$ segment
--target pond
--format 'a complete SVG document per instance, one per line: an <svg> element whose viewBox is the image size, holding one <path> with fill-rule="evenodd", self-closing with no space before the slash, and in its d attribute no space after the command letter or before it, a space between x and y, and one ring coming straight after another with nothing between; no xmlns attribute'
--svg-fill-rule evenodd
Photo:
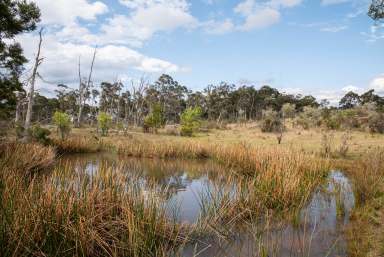
<svg viewBox="0 0 384 257"><path fill-rule="evenodd" d="M230 236L223 238L201 238L196 242L185 246L178 254L182 256L222 256L323 256L347 256L347 245L343 230L349 221L349 215L355 203L353 192L348 178L338 171L331 171L325 184L320 187L314 192L311 200L296 216L296 218L283 221L272 219L265 219L243 224L239 227L233 228L229 231ZM91 176L96 173L101 165L107 165L112 168L123 163L124 171L136 174L144 181L150 181L167 190L166 199L168 216L175 218L180 222L193 223L197 221L200 216L202 206L201 201L208 193L225 185L226 177L231 175L230 171L210 160L167 160L128 158L109 153L98 153L96 154L81 154L64 156L59 159L57 166L70 165L77 172L84 172Z"/></svg>

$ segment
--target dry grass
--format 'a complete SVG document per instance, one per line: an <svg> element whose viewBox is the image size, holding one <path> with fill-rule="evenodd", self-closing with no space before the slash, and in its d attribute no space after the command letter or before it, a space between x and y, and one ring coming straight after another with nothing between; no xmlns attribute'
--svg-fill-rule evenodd
<svg viewBox="0 0 384 257"><path fill-rule="evenodd" d="M279 210L285 210L291 208L301 207L309 198L315 187L320 184L329 171L330 167L330 161L318 158L315 154L307 154L302 151L292 149L290 150L273 147L269 148L253 147L243 144L239 144L231 146L224 146L205 143L194 143L191 141L184 143L175 141L165 142L158 141L154 142L135 140L117 144L118 153L130 156L141 157L174 158L210 158L215 160L222 164L230 170L246 178L241 181L247 184L240 186L248 189L247 195L250 199L241 199L245 206L256 205L253 209L265 208Z"/></svg>
<svg viewBox="0 0 384 257"><path fill-rule="evenodd" d="M101 139L95 138L88 136L73 136L69 138L64 140L54 138L53 140L53 144L59 153L88 153L97 152L107 148L107 145Z"/></svg>
<svg viewBox="0 0 384 257"><path fill-rule="evenodd" d="M369 152L360 160L346 166L348 172L354 183L354 188L357 205L352 214L351 223L348 230L349 246L349 255L355 257L370 256L375 257L384 256L384 247L383 243L384 239L384 155L384 149L378 148Z"/></svg>
<svg viewBox="0 0 384 257"><path fill-rule="evenodd" d="M39 144L33 143L24 144L16 142L5 142L0 145L0 170L16 171L19 172L18 175L29 175L35 171L44 170L50 167L53 163L55 159L55 152L53 148L44 146Z"/></svg>
<svg viewBox="0 0 384 257"><path fill-rule="evenodd" d="M162 192L152 189L151 185L147 185L146 190L141 187L138 178L119 172L119 168L115 169L101 167L98 173L92 178L83 173L75 173L71 167L54 170L52 174L36 174L27 180L20 176L14 176L25 172L23 166L33 169L45 167L46 162L40 159L32 158L23 161L22 166L13 162L27 156L26 150L35 149L43 151L39 153L40 158L49 152L53 156L53 148L43 148L37 145L12 145L2 148L1 156L0 183L0 246L2 250L2 256L168 256L171 251L188 240L188 236L192 228L188 226L177 224L167 218L163 202ZM12 154L18 157L11 158Z"/></svg>

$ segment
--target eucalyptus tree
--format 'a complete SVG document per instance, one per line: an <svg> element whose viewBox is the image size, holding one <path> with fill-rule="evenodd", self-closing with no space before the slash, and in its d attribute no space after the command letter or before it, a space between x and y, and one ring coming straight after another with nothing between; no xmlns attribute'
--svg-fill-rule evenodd
<svg viewBox="0 0 384 257"><path fill-rule="evenodd" d="M373 20L378 21L383 19L384 17L384 0L373 0L369 8L368 14Z"/></svg>
<svg viewBox="0 0 384 257"><path fill-rule="evenodd" d="M21 82L18 80L23 70L23 66L27 61L23 54L23 51L20 45L15 38L19 34L35 30L37 24L40 20L40 11L36 4L32 2L13 0L2 0L0 3L0 17L1 22L0 29L0 119L5 119L9 118L11 112L15 109L16 103L16 91L23 91Z"/></svg>
<svg viewBox="0 0 384 257"><path fill-rule="evenodd" d="M186 100L188 92L188 88L180 84L169 75L163 73L158 79L158 80L147 89L146 94L147 102L151 105L155 102L159 102L161 105L164 112L164 116L168 122L176 123L179 122L181 113L185 110L186 106Z"/></svg>

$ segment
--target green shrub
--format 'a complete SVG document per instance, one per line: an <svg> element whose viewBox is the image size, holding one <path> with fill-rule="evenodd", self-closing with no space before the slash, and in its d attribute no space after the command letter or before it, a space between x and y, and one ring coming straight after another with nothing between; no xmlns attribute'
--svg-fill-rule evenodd
<svg viewBox="0 0 384 257"><path fill-rule="evenodd" d="M263 112L263 117L261 121L261 128L262 132L281 132L284 125L283 126L283 121L279 113L273 110L267 110Z"/></svg>
<svg viewBox="0 0 384 257"><path fill-rule="evenodd" d="M29 136L32 140L40 143L46 145L50 143L50 140L48 136L49 136L51 132L47 129L40 127L41 126L37 124L33 126L28 130L28 132Z"/></svg>
<svg viewBox="0 0 384 257"><path fill-rule="evenodd" d="M181 135L186 136L191 136L196 132L197 132L201 125L201 117L202 111L200 107L196 107L194 108L189 108L184 111L181 115Z"/></svg>
<svg viewBox="0 0 384 257"><path fill-rule="evenodd" d="M71 128L71 120L69 115L63 112L57 111L56 111L53 116L53 120L55 124L57 127L58 131L60 134L62 140L63 140L69 135Z"/></svg>
<svg viewBox="0 0 384 257"><path fill-rule="evenodd" d="M156 104L152 107L152 111L145 117L144 122L144 127L143 125L144 132L150 132L148 131L157 132L157 129L160 128L165 125L165 119L163 115L163 111L161 106L160 104Z"/></svg>
<svg viewBox="0 0 384 257"><path fill-rule="evenodd" d="M97 118L98 122L98 125L101 130L101 136L106 136L108 135L108 131L111 125L112 119L112 117L106 113L104 112L100 112Z"/></svg>
<svg viewBox="0 0 384 257"><path fill-rule="evenodd" d="M384 133L384 114L375 112L376 113L372 113L368 118L368 124L370 132L375 133Z"/></svg>

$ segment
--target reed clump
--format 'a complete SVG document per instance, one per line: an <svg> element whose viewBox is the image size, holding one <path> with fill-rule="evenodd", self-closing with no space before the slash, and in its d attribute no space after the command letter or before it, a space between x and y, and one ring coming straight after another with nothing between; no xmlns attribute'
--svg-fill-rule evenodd
<svg viewBox="0 0 384 257"><path fill-rule="evenodd" d="M165 142L167 141L156 142L145 140L132 139L132 140L117 143L116 148L118 153L123 155L135 157L158 158L173 158L196 159L204 159L209 157L209 150L205 144L193 142L194 141L180 142Z"/></svg>
<svg viewBox="0 0 384 257"><path fill-rule="evenodd" d="M89 153L98 152L108 148L108 146L103 140L96 138L88 136L75 136L62 140L63 139L58 139L56 138L52 140L52 145L57 149L58 153L64 154L71 153Z"/></svg>
<svg viewBox="0 0 384 257"><path fill-rule="evenodd" d="M17 175L28 175L36 171L44 170L50 167L54 163L55 157L55 153L54 148L45 146L37 143L29 143L9 142L5 142L0 144L0 169L3 173L5 171L12 172L10 171L17 172Z"/></svg>
<svg viewBox="0 0 384 257"><path fill-rule="evenodd" d="M191 230L188 226L175 223L167 218L160 193L148 186L143 190L139 185L138 178L130 176L116 170L101 168L98 173L91 177L82 173L76 173L69 167L65 169L55 170L52 174L33 178L28 185L7 171L1 171L1 202L0 245L4 251L2 256L152 256L167 256L178 246L184 244L188 239L188 235Z"/></svg>
<svg viewBox="0 0 384 257"><path fill-rule="evenodd" d="M361 159L346 167L350 176L354 183L354 189L356 201L356 207L353 211L351 217L351 222L347 232L349 248L349 256L355 257L368 256L378 257L384 255L384 246L382 242L384 241L384 154L384 148L376 148L363 155Z"/></svg>
<svg viewBox="0 0 384 257"><path fill-rule="evenodd" d="M307 201L316 187L320 184L327 175L331 167L329 160L320 158L314 154L309 154L299 150L293 149L287 149L262 147L251 147L244 144L230 145L223 145L203 143L196 143L189 141L185 143L173 141L171 142L153 142L136 140L118 144L117 148L118 153L136 157L179 158L209 158L215 160L224 165L229 170L233 171L242 182L241 187L248 191L240 194L246 196L240 201L246 208L259 209L267 209L284 210L302 207Z"/></svg>

